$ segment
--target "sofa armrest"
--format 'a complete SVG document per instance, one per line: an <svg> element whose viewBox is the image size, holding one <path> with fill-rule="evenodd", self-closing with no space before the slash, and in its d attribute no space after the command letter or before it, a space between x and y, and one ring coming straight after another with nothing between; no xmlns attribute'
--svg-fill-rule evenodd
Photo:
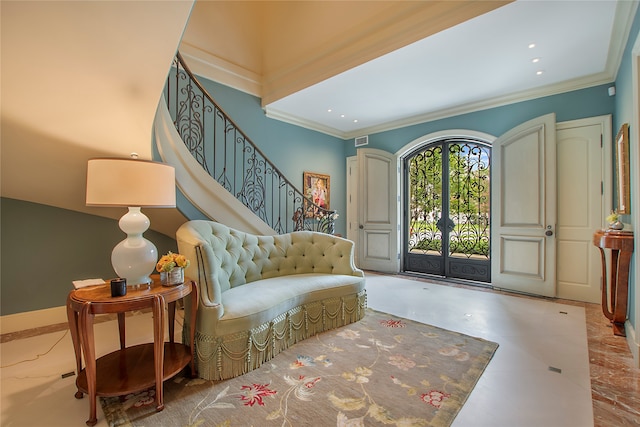
<svg viewBox="0 0 640 427"><path fill-rule="evenodd" d="M219 262L217 262L210 243L203 236L207 235L197 228L206 227L206 222L191 221L182 225L177 231L176 237L179 253L183 255L190 260L190 265L185 270L185 275L197 281L199 289L200 307L205 310L209 307L219 312L217 318L221 317L224 312L222 304L222 290L216 272L220 270Z"/></svg>
<svg viewBox="0 0 640 427"><path fill-rule="evenodd" d="M333 244L325 246L323 254L332 264L332 274L343 274L364 277L364 272L356 267L354 253L355 247L354 242L337 236L322 234L320 237L327 238Z"/></svg>

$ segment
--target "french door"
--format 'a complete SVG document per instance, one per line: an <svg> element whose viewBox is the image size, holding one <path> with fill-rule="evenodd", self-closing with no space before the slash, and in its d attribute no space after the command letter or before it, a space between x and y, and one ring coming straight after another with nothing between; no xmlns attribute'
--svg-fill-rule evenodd
<svg viewBox="0 0 640 427"><path fill-rule="evenodd" d="M405 205L404 271L421 273L486 282L491 282L490 239L490 169L491 147L483 141L467 138L446 138L421 147L404 159L404 173Z"/></svg>

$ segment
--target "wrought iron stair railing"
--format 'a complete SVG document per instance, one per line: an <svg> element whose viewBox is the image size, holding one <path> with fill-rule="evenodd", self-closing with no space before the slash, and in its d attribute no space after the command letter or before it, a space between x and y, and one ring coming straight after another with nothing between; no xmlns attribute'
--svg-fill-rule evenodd
<svg viewBox="0 0 640 427"><path fill-rule="evenodd" d="M304 194L294 186L216 103L208 92L193 74L178 52L165 88L165 99L174 124L182 140L192 155L208 174L279 234L295 231L308 230L334 234L337 213L313 202L310 196Z"/></svg>

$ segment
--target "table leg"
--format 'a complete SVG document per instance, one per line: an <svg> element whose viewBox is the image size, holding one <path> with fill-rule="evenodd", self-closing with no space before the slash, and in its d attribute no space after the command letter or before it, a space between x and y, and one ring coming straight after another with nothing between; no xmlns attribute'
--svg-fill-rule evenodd
<svg viewBox="0 0 640 427"><path fill-rule="evenodd" d="M118 313L117 314L119 331L120 343L120 348L123 349L125 348L125 314L124 312L120 312Z"/></svg>
<svg viewBox="0 0 640 427"><path fill-rule="evenodd" d="M611 320L613 319L613 315L609 308L608 286L607 273L607 267L605 251L602 248L598 247L601 255L602 270L601 287L601 306L603 313L607 319Z"/></svg>
<svg viewBox="0 0 640 427"><path fill-rule="evenodd" d="M168 323L169 341L170 343L174 343L175 322L175 318L176 302L174 301L169 303L168 302L168 307L167 311L168 315Z"/></svg>
<svg viewBox="0 0 640 427"><path fill-rule="evenodd" d="M616 298L618 282L618 259L619 251L614 249L611 252L611 267L609 273L609 314L608 318L613 321L616 308Z"/></svg>
<svg viewBox="0 0 640 427"><path fill-rule="evenodd" d="M615 292L613 312L612 325L615 335L620 336L626 336L625 326L625 322L627 318L628 298L629 267L632 252L620 251L616 264L611 267L617 271L617 284Z"/></svg>
<svg viewBox="0 0 640 427"><path fill-rule="evenodd" d="M615 249L611 249L611 264L610 269L608 272L605 253L603 249L598 247L601 253L602 271L602 281L601 288L602 300L601 304L603 313L611 323L615 335L622 336L626 335L624 324L627 316L628 296L629 266L632 252Z"/></svg>
<svg viewBox="0 0 640 427"><path fill-rule="evenodd" d="M96 408L96 363L94 341L94 335L93 324L94 316L91 312L91 303L84 303L81 309L79 319L82 343L82 349L85 357L87 384L87 389L90 401L90 410L89 419L85 422L89 426L93 426L97 423Z"/></svg>
<svg viewBox="0 0 640 427"><path fill-rule="evenodd" d="M68 322L73 345L76 362L76 372L78 376L82 369L82 352L79 333L78 314L73 307L69 296L67 299L67 303L66 305ZM74 396L78 399L81 399L85 394L79 390L77 390Z"/></svg>
<svg viewBox="0 0 640 427"><path fill-rule="evenodd" d="M164 363L164 298L157 294L153 299L153 307L152 305L154 321L154 363L155 371L156 393L156 410L160 411L164 409L163 397Z"/></svg>
<svg viewBox="0 0 640 427"><path fill-rule="evenodd" d="M189 344L191 355L191 360L190 364L191 372L191 377L196 379L197 374L195 366L195 337L196 321L198 305L199 301L198 294L198 287L195 281L192 280L190 283L191 287L191 292L190 296L191 304L190 316L189 333Z"/></svg>

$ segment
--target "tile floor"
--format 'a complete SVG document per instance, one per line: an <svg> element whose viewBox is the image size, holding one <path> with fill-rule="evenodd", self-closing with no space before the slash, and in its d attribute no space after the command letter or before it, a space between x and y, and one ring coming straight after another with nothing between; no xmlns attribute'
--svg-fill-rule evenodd
<svg viewBox="0 0 640 427"><path fill-rule="evenodd" d="M623 338L613 336L597 305L521 297L479 288L445 285L408 277L380 275L367 273L368 304L371 308L498 342L500 346L453 425L459 427L504 426L537 427L640 426L640 370L636 369ZM57 325L40 334L5 337L0 345L0 425L4 427L23 426L83 426L88 416L88 399L75 399L75 375L63 378L63 374L74 371L75 365L70 337L65 325ZM149 312L127 318L127 344L134 344L150 340L152 333ZM96 324L96 353L104 354L118 347L117 328L114 320ZM98 427L107 425L99 408Z"/></svg>

